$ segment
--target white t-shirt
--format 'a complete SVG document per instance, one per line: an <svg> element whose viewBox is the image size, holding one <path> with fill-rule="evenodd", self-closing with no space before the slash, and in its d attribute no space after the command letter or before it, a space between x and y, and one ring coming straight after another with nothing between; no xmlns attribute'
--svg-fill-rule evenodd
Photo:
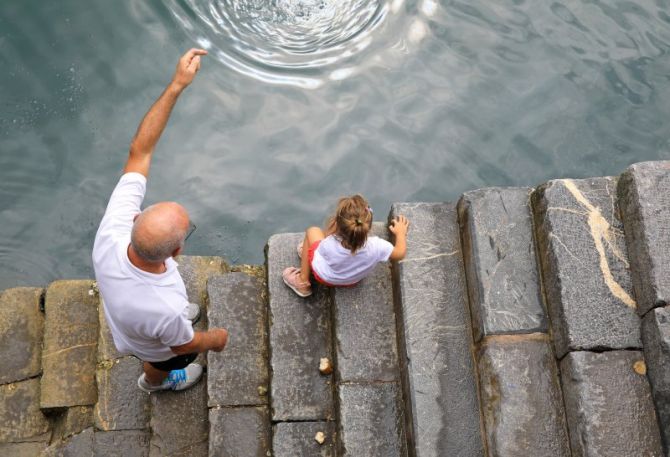
<svg viewBox="0 0 670 457"><path fill-rule="evenodd" d="M321 241L314 253L312 264L313 269L322 280L334 285L350 285L358 282L371 273L377 263L388 260L394 247L391 243L376 236L368 237L364 246L352 254L350 250L344 247L334 235L330 235Z"/></svg>
<svg viewBox="0 0 670 457"><path fill-rule="evenodd" d="M111 331L116 348L123 354L133 354L142 360L153 362L163 361L176 356L169 347L189 343L194 335L191 323L187 317L188 299L183 281L177 269L177 264L171 257L165 261L167 271L161 274L153 274L139 269L130 262L127 253L135 215L141 212L141 206L146 190L146 178L138 173L128 173L123 175L113 192L97 233L92 256L98 287L103 298L105 316Z"/></svg>

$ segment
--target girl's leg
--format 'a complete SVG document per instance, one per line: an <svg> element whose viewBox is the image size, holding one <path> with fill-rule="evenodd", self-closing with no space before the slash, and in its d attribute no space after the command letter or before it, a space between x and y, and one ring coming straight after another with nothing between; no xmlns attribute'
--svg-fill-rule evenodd
<svg viewBox="0 0 670 457"><path fill-rule="evenodd" d="M324 239L325 235L323 231L320 227L309 227L306 231L302 250L300 275L302 280L308 282L310 277L311 269L308 252L311 245L315 242Z"/></svg>

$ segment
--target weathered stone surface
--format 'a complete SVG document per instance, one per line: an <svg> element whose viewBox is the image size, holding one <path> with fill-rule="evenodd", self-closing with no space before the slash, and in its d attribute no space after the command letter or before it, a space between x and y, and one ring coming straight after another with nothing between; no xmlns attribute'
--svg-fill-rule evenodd
<svg viewBox="0 0 670 457"><path fill-rule="evenodd" d="M179 265L178 269L186 287L188 297L190 302L199 304L201 307L206 306L208 302L206 285L209 278L214 275L219 275L227 272L228 268L223 258L214 256L179 256L176 260Z"/></svg>
<svg viewBox="0 0 670 457"><path fill-rule="evenodd" d="M616 201L616 178L605 177L580 180L553 180L539 187L532 197L538 246L542 265L543 279L557 356L561 358L570 350L586 350L641 348L640 323L636 313L637 306L633 296L622 226Z"/></svg>
<svg viewBox="0 0 670 457"><path fill-rule="evenodd" d="M530 456L539 457L571 457L557 367L548 336L540 333L525 335L493 336L484 339L479 353L478 365L480 378L481 398L489 455L504 457Z"/></svg>
<svg viewBox="0 0 670 457"><path fill-rule="evenodd" d="M43 453L41 457L84 457L93 456L94 450L94 433L93 428L88 428L80 433L69 438L63 441L57 442L48 447Z"/></svg>
<svg viewBox="0 0 670 457"><path fill-rule="evenodd" d="M48 441L50 437L50 425L46 417L39 408L40 390L40 382L38 378L34 378L12 384L0 385L0 443L28 441Z"/></svg>
<svg viewBox="0 0 670 457"><path fill-rule="evenodd" d="M265 282L260 278L242 273L228 273L224 275L211 277L208 285L209 299L208 319L210 327L223 327L229 331L229 340L224 351L217 353L212 351L208 352L208 406L260 405L268 403L267 395L260 395L259 390L267 394L269 379L267 361L268 357L267 336L267 311Z"/></svg>
<svg viewBox="0 0 670 457"><path fill-rule="evenodd" d="M43 375L41 379L41 399L40 404L42 408L56 408L94 404L97 399L97 393L95 381L95 370L97 358L97 341L99 328L98 317L98 297L93 281L88 280L54 281L47 289L45 303L46 318L45 322L44 345L42 356Z"/></svg>
<svg viewBox="0 0 670 457"><path fill-rule="evenodd" d="M150 448L150 435L148 431L134 430L125 430L121 431L110 431L106 432L96 431L94 438L94 457L148 457Z"/></svg>
<svg viewBox="0 0 670 457"><path fill-rule="evenodd" d="M318 285L313 285L313 294L307 298L300 298L282 282L282 272L286 267L299 265L296 247L304 235L296 233L275 235L269 239L267 249L269 302L270 306L270 339L272 379L271 383L272 417L274 421L301 420L322 420L331 418L333 409L330 378L319 373L318 369L320 357L332 358L331 326L330 321L330 299L328 290Z"/></svg>
<svg viewBox="0 0 670 457"><path fill-rule="evenodd" d="M124 356L115 347L111 331L105 317L104 310L104 298L100 295L98 308L99 320L98 354L98 362L117 359Z"/></svg>
<svg viewBox="0 0 670 457"><path fill-rule="evenodd" d="M338 386L340 419L339 426L339 442L340 456L351 456L384 457L407 456L407 450L404 429L404 418L401 411L399 385L394 382L389 383L361 384L342 384Z"/></svg>
<svg viewBox="0 0 670 457"><path fill-rule="evenodd" d="M42 451L46 450L47 442L24 442L22 443L0 443L0 455L10 457L30 457L41 456Z"/></svg>
<svg viewBox="0 0 670 457"><path fill-rule="evenodd" d="M618 187L619 204L624 225L625 236L630 260L632 280L638 305L638 312L641 316L654 307L661 307L670 303L670 232L670 196L668 192L670 185L670 161L656 161L633 164L621 175Z"/></svg>
<svg viewBox="0 0 670 457"><path fill-rule="evenodd" d="M666 455L670 455L670 305L663 308L657 308L647 313L642 322L642 336L648 377L651 385L653 397L657 413Z"/></svg>
<svg viewBox="0 0 670 457"><path fill-rule="evenodd" d="M400 358L405 374L404 384L406 405L405 411L410 413L411 421L406 430L417 456L482 456L483 450L478 397L472 350L472 340L463 269L456 209L454 204L408 203L393 204L391 216L402 214L410 220L410 228L407 239L408 252L406 258L394 266L396 302L399 306L398 315L402 318Z"/></svg>
<svg viewBox="0 0 670 457"><path fill-rule="evenodd" d="M67 409L54 418L53 425L52 441L62 440L71 436L79 433L88 428L93 426L93 406L74 406Z"/></svg>
<svg viewBox="0 0 670 457"><path fill-rule="evenodd" d="M15 382L38 375L41 371L41 356L44 322L44 316L40 309L41 298L44 290L40 288L15 288L6 290L0 295L0 384Z"/></svg>
<svg viewBox="0 0 670 457"><path fill-rule="evenodd" d="M292 423L278 423L273 428L273 445L274 457L335 457L335 424L332 422L296 422ZM321 445L316 442L315 437L318 432L323 432L325 436L325 441Z"/></svg>
<svg viewBox="0 0 670 457"><path fill-rule="evenodd" d="M98 429L106 431L113 430L146 429L149 425L150 403L148 394L140 390L137 386L138 377L143 373L142 362L133 356L129 356L100 363L96 372L98 387L98 400L95 406L95 424Z"/></svg>
<svg viewBox="0 0 670 457"><path fill-rule="evenodd" d="M573 455L586 457L597 456L637 457L641 456L662 457L659 429L653 407L650 389L646 376L635 371L636 363L644 359L640 351L613 351L598 353L580 351L569 353L560 363L564 400Z"/></svg>
<svg viewBox="0 0 670 457"><path fill-rule="evenodd" d="M166 391L150 395L151 405L151 418L150 425L153 433L151 440L151 454L170 457L182 456L201 457L207 456L209 424L208 419L206 374L197 385L183 391Z"/></svg>
<svg viewBox="0 0 670 457"><path fill-rule="evenodd" d="M547 322L542 303L535 252L530 204L531 188L487 188L464 193L459 202L458 207L463 244L465 266L468 284L474 339L478 342L483 336L499 334L547 332Z"/></svg>
<svg viewBox="0 0 670 457"><path fill-rule="evenodd" d="M270 453L270 423L268 407L246 407L222 408L216 407L209 410L210 429L209 452L209 457L267 457Z"/></svg>
<svg viewBox="0 0 670 457"><path fill-rule="evenodd" d="M392 291L391 272L388 264L378 264L372 274L352 288L334 288L335 325L338 379L342 382L379 381L392 381L398 379L398 360L395 316Z"/></svg>

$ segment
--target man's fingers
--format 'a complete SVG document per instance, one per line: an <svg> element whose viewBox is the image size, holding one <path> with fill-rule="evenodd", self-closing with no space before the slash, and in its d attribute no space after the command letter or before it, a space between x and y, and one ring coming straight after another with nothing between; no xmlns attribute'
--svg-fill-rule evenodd
<svg viewBox="0 0 670 457"><path fill-rule="evenodd" d="M188 69L192 71L197 71L200 67L200 56L198 55L196 55L191 61L188 66Z"/></svg>
<svg viewBox="0 0 670 457"><path fill-rule="evenodd" d="M183 55L182 59L187 62L191 62L192 59L196 56L207 55L207 51L203 49L193 48L192 48Z"/></svg>

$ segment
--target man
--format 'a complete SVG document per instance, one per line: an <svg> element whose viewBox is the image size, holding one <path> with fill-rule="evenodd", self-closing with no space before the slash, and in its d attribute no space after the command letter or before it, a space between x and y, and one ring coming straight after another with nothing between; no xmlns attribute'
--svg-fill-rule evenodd
<svg viewBox="0 0 670 457"><path fill-rule="evenodd" d="M135 355L143 361L144 372L138 380L138 387L147 392L166 390L183 390L197 383L202 374L202 367L192 362L200 352L209 350L222 351L229 335L225 329L212 329L206 332L193 332L192 323L200 317L198 305L189 304L184 284L173 258L179 254L189 233L190 222L186 209L174 202L164 202L153 205L141 211L140 207L144 198L147 178L154 149L165 127L176 101L185 88L191 83L200 67L200 59L207 51L192 48L180 59L172 81L144 117L132 141L123 175L113 192L96 236L92 256L98 286L103 299L105 316L111 330L115 345L121 353Z"/></svg>

